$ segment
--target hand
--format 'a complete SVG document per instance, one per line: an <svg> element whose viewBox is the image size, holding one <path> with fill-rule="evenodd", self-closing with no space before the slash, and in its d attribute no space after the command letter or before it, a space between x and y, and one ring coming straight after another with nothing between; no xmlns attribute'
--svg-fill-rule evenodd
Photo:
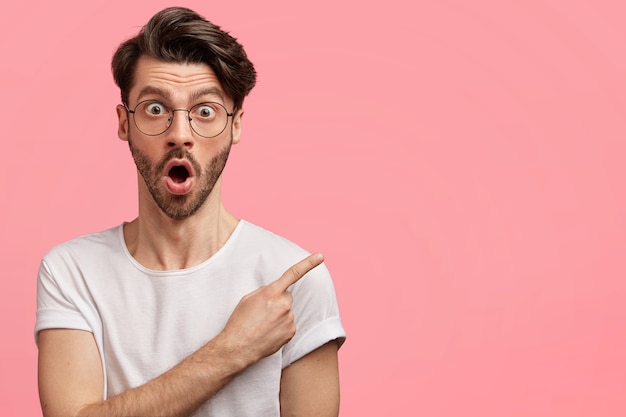
<svg viewBox="0 0 626 417"><path fill-rule="evenodd" d="M242 298L233 312L221 334L232 352L244 361L244 366L248 366L257 361L276 352L295 335L296 329L292 309L292 296L287 290L292 285L298 281L308 272L323 262L324 256L320 253L311 255L289 268L280 278L269 284L258 289Z"/></svg>

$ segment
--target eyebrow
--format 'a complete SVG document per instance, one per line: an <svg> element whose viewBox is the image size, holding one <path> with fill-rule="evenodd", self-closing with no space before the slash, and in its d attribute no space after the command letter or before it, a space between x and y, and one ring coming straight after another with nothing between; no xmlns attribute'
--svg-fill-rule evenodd
<svg viewBox="0 0 626 417"><path fill-rule="evenodd" d="M172 99L171 98L171 95L169 91L161 89L157 87L151 86L145 86L139 93L137 100L141 101L142 97L153 94L158 95L168 100Z"/></svg>
<svg viewBox="0 0 626 417"><path fill-rule="evenodd" d="M223 101L224 101L224 97L222 91L218 88L214 87L210 87L202 90L197 91L193 93L192 93L190 97L192 101L198 100L200 98L207 95L211 95L216 96L222 100Z"/></svg>
<svg viewBox="0 0 626 417"><path fill-rule="evenodd" d="M140 101L144 96L154 94L162 97L171 102L172 95L169 90L165 90L157 87L151 86L145 86L139 93L137 100ZM190 101L195 101L205 96L210 95L215 96L219 98L224 102L224 96L222 92L219 88L213 87L208 88L204 89L193 92L190 96Z"/></svg>

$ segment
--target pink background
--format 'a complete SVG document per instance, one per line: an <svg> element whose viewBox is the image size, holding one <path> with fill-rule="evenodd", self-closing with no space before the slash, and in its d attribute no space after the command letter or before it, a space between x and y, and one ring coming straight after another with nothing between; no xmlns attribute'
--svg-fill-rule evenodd
<svg viewBox="0 0 626 417"><path fill-rule="evenodd" d="M235 147L225 175L225 200L234 213L295 240L312 251L323 251L333 275L349 340L341 351L342 416L626 416L626 293L625 230L626 39L625 8L621 1L453 0L414 2L395 0L381 1L183 1L234 34L245 46L260 73L258 86L247 100L243 142ZM117 140L114 107L120 101L109 72L111 54L119 42L137 31L155 11L171 3L163 1L7 2L0 15L0 113L2 121L0 326L0 414L4 416L40 416L36 384L36 348L33 341L36 275L40 257L55 243L132 219L136 211L136 180L126 144Z"/></svg>

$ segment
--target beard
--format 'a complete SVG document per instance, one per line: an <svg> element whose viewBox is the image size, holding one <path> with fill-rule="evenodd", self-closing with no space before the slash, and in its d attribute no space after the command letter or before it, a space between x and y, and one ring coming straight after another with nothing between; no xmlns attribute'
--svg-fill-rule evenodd
<svg viewBox="0 0 626 417"><path fill-rule="evenodd" d="M203 205L213 190L216 183L220 177L227 161L232 144L232 140L203 167L199 163L191 153L185 149L175 148L170 151L154 166L145 154L133 146L132 141L129 137L129 147L138 171L142 177L153 199L157 205L168 217L178 220L186 219L196 213ZM170 194L162 185L162 177L164 168L171 159L187 159L192 165L197 184L193 185L198 189L183 195Z"/></svg>

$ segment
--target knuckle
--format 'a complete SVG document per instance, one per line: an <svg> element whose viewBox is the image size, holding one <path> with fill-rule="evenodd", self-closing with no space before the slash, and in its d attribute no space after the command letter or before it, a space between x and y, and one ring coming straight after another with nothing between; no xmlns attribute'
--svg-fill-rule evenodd
<svg viewBox="0 0 626 417"><path fill-rule="evenodd" d="M294 322L292 322L289 326L288 334L290 335L290 339L295 335L297 330L296 326Z"/></svg>
<svg viewBox="0 0 626 417"><path fill-rule="evenodd" d="M298 266L296 265L291 268L292 273L293 277L297 280L301 278L304 274L303 270Z"/></svg>
<svg viewBox="0 0 626 417"><path fill-rule="evenodd" d="M281 297L280 300L277 300L276 304L280 311L290 311L292 303L290 298L288 297Z"/></svg>
<svg viewBox="0 0 626 417"><path fill-rule="evenodd" d="M290 298L285 296L280 296L282 297L277 297L266 300L266 305L268 309L277 313L278 314L282 315L291 310L292 302Z"/></svg>

